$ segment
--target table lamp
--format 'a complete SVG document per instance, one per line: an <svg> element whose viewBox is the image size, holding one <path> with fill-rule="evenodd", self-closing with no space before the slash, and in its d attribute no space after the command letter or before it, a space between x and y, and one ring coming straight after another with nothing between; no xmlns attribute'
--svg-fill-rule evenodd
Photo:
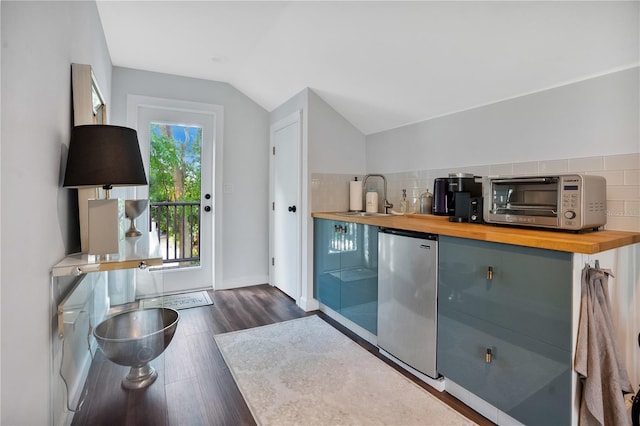
<svg viewBox="0 0 640 426"><path fill-rule="evenodd" d="M88 240L88 253L97 255L117 253L124 233L123 223L124 199L110 199L110 190L115 186L147 185L147 181L141 155L136 130L129 128L110 125L83 125L74 127L72 131L63 186L69 188L102 187L105 191L105 199L89 201Z"/></svg>

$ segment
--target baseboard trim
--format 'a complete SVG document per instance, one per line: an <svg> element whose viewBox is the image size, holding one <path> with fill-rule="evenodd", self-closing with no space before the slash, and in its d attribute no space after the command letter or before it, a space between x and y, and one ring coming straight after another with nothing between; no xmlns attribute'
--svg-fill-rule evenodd
<svg viewBox="0 0 640 426"><path fill-rule="evenodd" d="M405 363L395 357L391 354L380 348L379 349L379 353L405 370L409 372L425 383L437 390L437 391L442 392L445 390L445 380L442 376L437 379L428 376Z"/></svg>
<svg viewBox="0 0 640 426"><path fill-rule="evenodd" d="M320 305L318 301L315 299L309 299L305 297L300 297L300 299L298 305L301 308L306 312L308 312L320 309Z"/></svg>
<svg viewBox="0 0 640 426"><path fill-rule="evenodd" d="M215 290L221 290L238 288L269 283L269 275L262 275L260 276L241 277L229 280L225 280L221 283L216 283L214 287Z"/></svg>

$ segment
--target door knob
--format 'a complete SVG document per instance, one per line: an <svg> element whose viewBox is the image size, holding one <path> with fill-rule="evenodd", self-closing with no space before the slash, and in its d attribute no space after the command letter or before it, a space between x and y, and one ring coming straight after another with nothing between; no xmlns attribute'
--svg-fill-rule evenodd
<svg viewBox="0 0 640 426"><path fill-rule="evenodd" d="M211 207L209 206L205 206L204 209L205 212L209 212L211 211Z"/></svg>
<svg viewBox="0 0 640 426"><path fill-rule="evenodd" d="M291 212L295 213L296 211L296 206L294 205L295 206L290 206L288 207L288 211Z"/></svg>

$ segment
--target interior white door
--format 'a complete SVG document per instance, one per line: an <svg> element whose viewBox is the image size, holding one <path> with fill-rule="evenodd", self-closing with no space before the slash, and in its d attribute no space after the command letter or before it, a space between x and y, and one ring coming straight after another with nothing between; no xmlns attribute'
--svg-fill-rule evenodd
<svg viewBox="0 0 640 426"><path fill-rule="evenodd" d="M181 110L164 107L143 106L138 108L137 132L147 171L149 173L151 134L153 126L177 126L201 129L202 139L200 151L200 179L199 234L198 238L199 252L199 261L187 266L179 266L175 263L166 263L164 268L153 270L149 280L137 280L137 297L145 297L160 294L179 293L202 289L212 289L214 282L214 242L215 190L214 155L216 140L216 118L215 114ZM161 235L161 247L166 258L176 255L176 250L182 251L178 257L187 257L188 249L186 243L183 248L176 248L167 232L166 236ZM137 229L149 229L149 216L145 215ZM138 193L138 198L148 198L148 188L144 187L146 194Z"/></svg>
<svg viewBox="0 0 640 426"><path fill-rule="evenodd" d="M272 284L277 287L297 302L300 294L301 283L300 278L301 259L300 242L301 213L300 198L300 157L301 135L301 122L300 111L271 126L272 182L271 188L272 192Z"/></svg>

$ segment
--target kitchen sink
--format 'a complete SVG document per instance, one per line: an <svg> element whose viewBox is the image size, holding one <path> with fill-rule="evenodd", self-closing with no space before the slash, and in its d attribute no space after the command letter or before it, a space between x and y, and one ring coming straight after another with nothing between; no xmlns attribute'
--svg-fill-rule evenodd
<svg viewBox="0 0 640 426"><path fill-rule="evenodd" d="M386 213L370 212L358 212L351 211L347 212L340 212L335 214L341 216L356 217L374 217L389 216L391 215Z"/></svg>

